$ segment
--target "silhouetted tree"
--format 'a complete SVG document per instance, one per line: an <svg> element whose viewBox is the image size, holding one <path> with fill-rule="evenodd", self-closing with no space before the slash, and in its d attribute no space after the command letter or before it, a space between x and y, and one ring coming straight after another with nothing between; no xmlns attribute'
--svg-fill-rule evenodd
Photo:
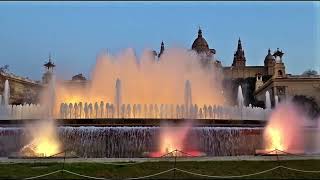
<svg viewBox="0 0 320 180"><path fill-rule="evenodd" d="M318 116L320 115L320 108L319 106L313 97L308 97L304 95L295 95L292 100L297 105L302 108L303 112L307 112L305 113L310 117L308 118L314 119Z"/></svg>
<svg viewBox="0 0 320 180"><path fill-rule="evenodd" d="M0 72L5 72L9 71L9 65L5 65L1 67L0 68Z"/></svg>
<svg viewBox="0 0 320 180"><path fill-rule="evenodd" d="M305 71L301 74L304 76L309 76L316 75L319 73L315 70L310 69Z"/></svg>

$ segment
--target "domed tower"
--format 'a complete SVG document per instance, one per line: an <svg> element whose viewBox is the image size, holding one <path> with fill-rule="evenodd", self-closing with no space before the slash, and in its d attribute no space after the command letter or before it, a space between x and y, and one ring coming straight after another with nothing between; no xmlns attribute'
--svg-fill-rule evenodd
<svg viewBox="0 0 320 180"><path fill-rule="evenodd" d="M243 51L242 46L240 38L239 37L237 49L235 53L234 52L234 57L233 61L232 66L237 67L245 67L246 65L246 60L244 50Z"/></svg>
<svg viewBox="0 0 320 180"><path fill-rule="evenodd" d="M213 58L214 54L216 53L215 49L210 49L207 42L203 37L202 35L202 31L200 27L199 26L198 35L198 36L194 41L192 45L191 49L197 52L202 58L202 60L204 60L208 61Z"/></svg>
<svg viewBox="0 0 320 180"><path fill-rule="evenodd" d="M55 66L53 62L52 64L51 55L49 55L49 59L47 63L44 64L46 72L43 74L42 81L45 84L47 84L50 80L52 78L53 70L53 69Z"/></svg>
<svg viewBox="0 0 320 180"><path fill-rule="evenodd" d="M271 53L270 47L268 50L268 54L266 56L264 61L264 65L266 70L266 74L269 75L273 75L274 73L274 69L275 59L273 55Z"/></svg>

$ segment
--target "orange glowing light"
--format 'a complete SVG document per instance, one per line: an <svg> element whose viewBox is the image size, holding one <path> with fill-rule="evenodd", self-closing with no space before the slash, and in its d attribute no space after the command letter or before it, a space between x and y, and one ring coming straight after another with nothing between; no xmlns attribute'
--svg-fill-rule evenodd
<svg viewBox="0 0 320 180"><path fill-rule="evenodd" d="M46 157L54 155L58 153L59 153L59 145L55 140L51 140L47 137L43 137L43 138L36 139L34 143L34 151L36 155L42 156Z"/></svg>
<svg viewBox="0 0 320 180"><path fill-rule="evenodd" d="M175 144L172 140L171 138L165 138L162 143L161 148L161 152L164 153L169 153L177 149L176 145Z"/></svg>
<svg viewBox="0 0 320 180"><path fill-rule="evenodd" d="M269 137L268 140L269 138L269 143L267 147L267 150L278 150L283 151L287 149L284 146L282 139L282 135L280 130L275 128L269 127L266 130L267 136Z"/></svg>
<svg viewBox="0 0 320 180"><path fill-rule="evenodd" d="M56 155L61 152L61 146L57 133L56 127L52 120L45 120L38 124L34 124L31 126L27 126L28 131L31 133L32 139L30 143L25 146L21 149L21 153L26 156L46 157L54 155Z"/></svg>

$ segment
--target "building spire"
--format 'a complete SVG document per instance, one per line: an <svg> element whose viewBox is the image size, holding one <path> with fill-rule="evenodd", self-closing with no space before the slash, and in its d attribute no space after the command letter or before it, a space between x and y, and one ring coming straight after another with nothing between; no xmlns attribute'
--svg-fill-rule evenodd
<svg viewBox="0 0 320 180"><path fill-rule="evenodd" d="M200 26L199 25L198 36L198 37L202 37L202 31Z"/></svg>
<svg viewBox="0 0 320 180"><path fill-rule="evenodd" d="M53 69L53 67L55 67L54 63L52 62L51 53L49 53L48 62L43 65L46 67L49 71L49 69Z"/></svg>
<svg viewBox="0 0 320 180"><path fill-rule="evenodd" d="M49 62L51 62L51 53L49 51Z"/></svg>
<svg viewBox="0 0 320 180"><path fill-rule="evenodd" d="M161 44L160 51L158 55L158 58L160 58L160 57L163 53L165 48L164 47L164 42L162 40Z"/></svg>
<svg viewBox="0 0 320 180"><path fill-rule="evenodd" d="M239 36L238 42L237 49L235 53L234 52L234 57L233 61L232 66L242 67L246 66L246 60L244 50L242 48L241 40Z"/></svg>
<svg viewBox="0 0 320 180"><path fill-rule="evenodd" d="M242 46L240 37L239 37L237 50L240 51L242 50Z"/></svg>

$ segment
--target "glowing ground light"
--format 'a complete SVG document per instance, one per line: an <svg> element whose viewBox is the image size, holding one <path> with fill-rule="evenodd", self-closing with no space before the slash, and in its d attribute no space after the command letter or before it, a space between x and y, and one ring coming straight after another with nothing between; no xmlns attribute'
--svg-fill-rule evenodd
<svg viewBox="0 0 320 180"><path fill-rule="evenodd" d="M284 151L287 149L284 146L282 139L282 135L280 130L275 128L269 127L267 127L266 132L269 142L269 143L266 149L269 150L277 150Z"/></svg>
<svg viewBox="0 0 320 180"><path fill-rule="evenodd" d="M23 156L40 157L47 157L51 156L56 155L61 152L61 146L56 130L52 121L43 121L43 123L41 124L37 124L33 126L29 130L32 136L32 139L30 143L29 143L25 146L20 151Z"/></svg>
<svg viewBox="0 0 320 180"><path fill-rule="evenodd" d="M194 144L187 137L188 132L191 130L192 125L189 121L181 126L175 126L167 124L164 124L161 126L159 140L159 147L158 151L152 152L147 152L146 156L155 158L164 157L196 157L203 156L206 154L192 148L191 144Z"/></svg>
<svg viewBox="0 0 320 180"><path fill-rule="evenodd" d="M22 154L26 155L27 156L46 157L52 156L58 154L60 150L60 146L58 142L55 140L51 138L47 137L40 137L42 138L37 138L35 139L29 144L22 148Z"/></svg>
<svg viewBox="0 0 320 180"><path fill-rule="evenodd" d="M271 115L265 128L264 135L264 141L265 145L263 150L256 150L256 153L271 154L280 153L284 154L288 153L299 154L304 154L304 124L307 119L303 112L296 105L290 101L286 101L277 105L277 106L273 111Z"/></svg>
<svg viewBox="0 0 320 180"><path fill-rule="evenodd" d="M34 152L35 150L35 153L41 156L47 157L50 156L54 155L58 153L59 153L59 144L54 141L52 141L48 138L40 138L40 139L37 143L36 141Z"/></svg>

